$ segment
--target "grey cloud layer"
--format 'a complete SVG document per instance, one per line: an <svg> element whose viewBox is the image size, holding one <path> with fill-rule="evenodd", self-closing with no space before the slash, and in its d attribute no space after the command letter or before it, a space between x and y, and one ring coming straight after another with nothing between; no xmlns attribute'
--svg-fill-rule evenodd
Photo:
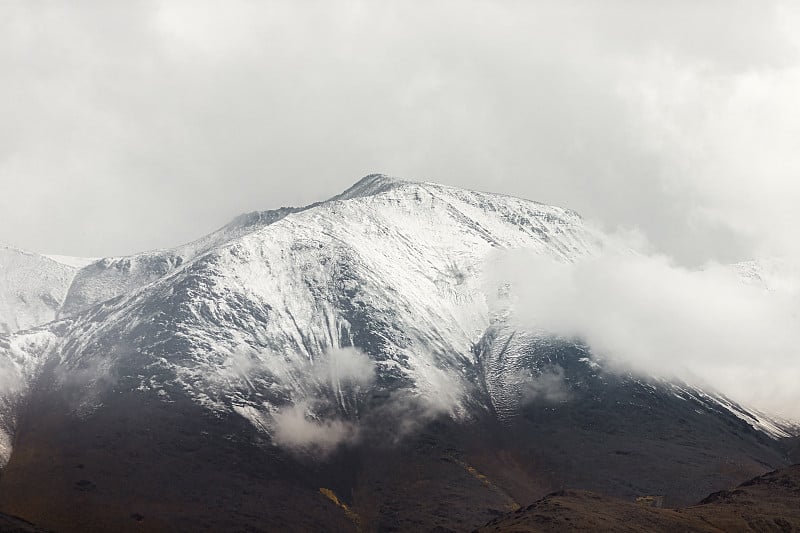
<svg viewBox="0 0 800 533"><path fill-rule="evenodd" d="M243 211L312 202L340 191L361 175L374 171L511 194L571 207L609 227L638 225L656 247L686 263L795 251L789 228L796 224L798 152L794 147L800 120L794 96L800 88L796 8L790 3L714 2L668 5L662 2L280 2L208 2L44 3L19 1L0 6L0 110L5 118L0 126L0 240L42 252L102 256L176 244L197 237Z"/></svg>

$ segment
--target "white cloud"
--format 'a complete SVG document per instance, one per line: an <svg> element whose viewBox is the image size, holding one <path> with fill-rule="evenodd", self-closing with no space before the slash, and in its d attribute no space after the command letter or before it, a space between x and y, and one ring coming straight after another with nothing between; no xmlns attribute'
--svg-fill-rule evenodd
<svg viewBox="0 0 800 533"><path fill-rule="evenodd" d="M521 401L524 403L539 401L550 403L557 403L569 400L571 396L565 380L565 374L564 370L561 366L556 365L543 369L539 374L529 374L521 373L519 381L523 384Z"/></svg>
<svg viewBox="0 0 800 533"><path fill-rule="evenodd" d="M313 364L313 372L318 378L328 382L334 387L347 386L367 386L375 380L375 364L363 351L354 347L344 347L342 348L332 348L314 359Z"/></svg>
<svg viewBox="0 0 800 533"><path fill-rule="evenodd" d="M358 437L358 428L354 422L338 419L316 418L313 414L312 407L309 402L300 402L281 409L272 415L272 421L270 425L273 442L277 445L296 452L306 452L318 457L324 457L341 445L355 443Z"/></svg>
<svg viewBox="0 0 800 533"><path fill-rule="evenodd" d="M360 422L357 415L357 406L375 379L375 363L362 351L353 347L330 348L318 355L310 362L298 362L297 370L302 377L303 388L292 392L292 401L268 416L251 408L238 408L238 412L269 433L274 444L294 453L305 454L318 458L325 457L341 446L358 443L360 436ZM258 359L252 354L234 359L229 366L235 375L248 379L249 374L258 369Z"/></svg>
<svg viewBox="0 0 800 533"><path fill-rule="evenodd" d="M701 270L691 270L675 265L667 257L611 253L570 264L557 263L547 258L521 253L510 253L496 258L489 288L510 282L510 300L494 300L494 306L510 306L513 320L522 328L534 329L584 341L597 354L620 366L650 375L681 378L700 384L708 384L745 403L771 412L800 418L800 388L800 329L797 325L800 300L796 291L767 291L755 284L744 283L734 269L711 263Z"/></svg>

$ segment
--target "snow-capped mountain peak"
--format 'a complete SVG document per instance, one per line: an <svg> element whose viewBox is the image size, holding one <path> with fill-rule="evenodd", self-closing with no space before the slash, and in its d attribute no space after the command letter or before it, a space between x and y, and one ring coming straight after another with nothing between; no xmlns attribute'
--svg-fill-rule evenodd
<svg viewBox="0 0 800 533"><path fill-rule="evenodd" d="M50 379L54 388L72 386L80 375L81 389L70 397L78 414L98 409L108 386L132 394L151 395L163 402L183 397L213 412L241 415L272 439L280 441L283 422L315 419L318 426L340 428L343 437L354 434L346 428L377 407L412 402L417 411L460 419L491 415L503 420L516 416L529 391L523 376L546 375L566 366L590 380L602 379L585 353L543 335L519 334L492 311L487 295L502 288L485 286L484 266L496 250L520 249L566 262L599 252L605 239L572 211L517 198L426 183L404 181L377 174L366 177L332 199L306 206L245 214L209 235L177 248L95 261L79 270L65 270L63 289L54 300L59 320L36 330L0 339L0 360L14 370L15 383L1 391L6 436L13 432L16 404L49 361L59 370ZM562 362L558 353L572 354Z"/></svg>
<svg viewBox="0 0 800 533"><path fill-rule="evenodd" d="M301 208L289 208L243 215L214 233L183 246L124 257L101 259L73 273L59 310L61 321L46 329L57 332L58 341L33 348L27 354L36 361L56 356L64 369L99 368L116 373L136 362L136 368L124 379L131 388L165 395L184 393L208 408L246 413L257 425L285 404L319 400L320 395L332 395L339 410L352 414L364 401L366 389L352 390L339 382L323 382L309 369L338 350L354 347L366 355L377 376L373 389L389 392L399 388L455 416L464 416L476 400L474 377L478 363L473 349L492 322L482 288L482 267L489 253L499 248L526 248L567 261L594 251L602 239L571 211L510 197L370 175L333 199ZM9 341L6 354L19 352L23 332ZM24 367L34 373L36 364Z"/></svg>
<svg viewBox="0 0 800 533"><path fill-rule="evenodd" d="M333 197L330 201L343 200L354 198L379 194L400 186L409 185L416 182L411 182L381 174L370 174L360 179L350 187L340 194Z"/></svg>

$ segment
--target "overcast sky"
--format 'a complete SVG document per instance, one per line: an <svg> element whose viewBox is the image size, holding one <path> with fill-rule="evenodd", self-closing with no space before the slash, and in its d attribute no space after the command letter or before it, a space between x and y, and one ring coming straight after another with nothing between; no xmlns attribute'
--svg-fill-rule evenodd
<svg viewBox="0 0 800 533"><path fill-rule="evenodd" d="M89 256L115 255L177 245L209 232L241 212L310 203L339 192L367 173L376 172L504 193L569 207L609 228L638 228L656 249L687 265L765 255L796 254L800 216L800 12L788 2L647 2L355 1L217 2L53 2L5 0L0 11L0 241L39 252Z"/></svg>

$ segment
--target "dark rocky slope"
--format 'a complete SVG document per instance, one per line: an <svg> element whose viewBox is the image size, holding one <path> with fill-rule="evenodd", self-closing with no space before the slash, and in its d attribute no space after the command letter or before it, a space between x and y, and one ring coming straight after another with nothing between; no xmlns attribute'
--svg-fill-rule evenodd
<svg viewBox="0 0 800 533"><path fill-rule="evenodd" d="M652 508L649 499L635 502L616 499L590 492L569 490L551 494L531 505L496 519L476 531L510 533L572 531L592 531L715 532L790 532L800 530L800 465L794 465L750 480L729 491L723 491L712 494L696 505L673 509Z"/></svg>

